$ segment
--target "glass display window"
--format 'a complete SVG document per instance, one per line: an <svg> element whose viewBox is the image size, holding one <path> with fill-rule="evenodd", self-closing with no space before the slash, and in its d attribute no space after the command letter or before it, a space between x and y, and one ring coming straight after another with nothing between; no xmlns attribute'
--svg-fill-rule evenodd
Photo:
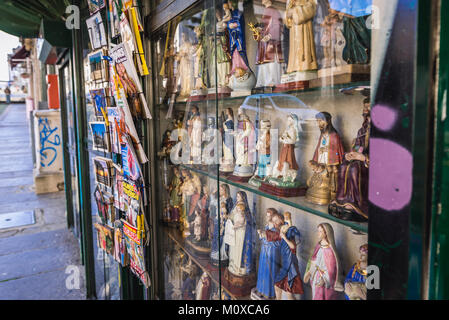
<svg viewBox="0 0 449 320"><path fill-rule="evenodd" d="M153 33L153 66L157 73L155 80L155 126L158 154L157 207L159 247L161 282L159 297L167 299L250 299L261 300L278 299L301 300L366 299L365 283L368 249L368 194L371 91L371 1L325 1L303 0L221 1L201 1Z"/></svg>

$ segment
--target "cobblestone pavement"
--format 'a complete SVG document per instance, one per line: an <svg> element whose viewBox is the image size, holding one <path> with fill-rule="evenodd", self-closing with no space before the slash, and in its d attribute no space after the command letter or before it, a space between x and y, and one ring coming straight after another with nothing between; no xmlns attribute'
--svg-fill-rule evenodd
<svg viewBox="0 0 449 320"><path fill-rule="evenodd" d="M0 229L0 299L38 300L43 299L85 299L84 280L84 271L81 265L78 241L67 227L66 222L65 193L60 192L43 195L35 195L33 187L33 164L30 137L30 132L24 104L11 104L0 117L0 219L2 214L24 211L34 211L36 223L32 225L7 229ZM79 274L79 285L80 289L76 289L78 277L72 278Z"/></svg>

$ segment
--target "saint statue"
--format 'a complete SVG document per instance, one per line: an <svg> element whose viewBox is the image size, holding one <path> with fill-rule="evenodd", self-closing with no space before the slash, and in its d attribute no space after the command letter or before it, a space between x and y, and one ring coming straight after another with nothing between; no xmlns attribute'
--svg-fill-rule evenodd
<svg viewBox="0 0 449 320"><path fill-rule="evenodd" d="M272 0L261 0L265 8L262 16L262 20L255 31L254 37L258 44L256 60L256 65L258 65L258 70L256 87L272 87L280 83L282 72L282 64L284 61L281 40L283 28L283 24L281 14L277 9L273 7Z"/></svg>
<svg viewBox="0 0 449 320"><path fill-rule="evenodd" d="M191 173L187 170L183 170L181 171L183 182L180 188L182 194L183 204L183 209L181 219L183 226L184 236L190 236L190 223L194 218L194 213L198 202L200 198L201 190L201 182L199 178L195 173Z"/></svg>
<svg viewBox="0 0 449 320"><path fill-rule="evenodd" d="M179 62L178 69L180 88L180 97L189 97L194 87L194 83L193 62L192 58L195 51L195 47L192 44L187 38L186 34L183 32L180 48L179 46L179 51L176 56L176 60Z"/></svg>
<svg viewBox="0 0 449 320"><path fill-rule="evenodd" d="M351 152L345 154L343 161L339 169L337 181L337 192L336 199L329 204L329 213L334 216L346 220L352 220L361 222L368 220L368 184L369 162L369 143L371 123L370 114L370 101L367 97L364 101L363 117L364 119L362 126L358 132L356 139L354 140Z"/></svg>
<svg viewBox="0 0 449 320"><path fill-rule="evenodd" d="M196 294L196 299L194 300L210 300L211 296L211 279L208 274L204 272L200 278L197 284L195 292Z"/></svg>
<svg viewBox="0 0 449 320"><path fill-rule="evenodd" d="M203 93L203 89L206 89L207 73L206 63L205 44L205 40L204 29L200 26L196 26L194 29L198 42L194 50L195 50L193 54L194 60L194 75L195 81L192 95L200 95Z"/></svg>
<svg viewBox="0 0 449 320"><path fill-rule="evenodd" d="M187 122L187 129L189 140L190 152L191 164L201 164L202 154L202 126L201 115L198 106L192 106L192 110L189 114Z"/></svg>
<svg viewBox="0 0 449 320"><path fill-rule="evenodd" d="M280 226L280 238L282 239L280 245L280 265L278 273L276 275L275 281L276 299L281 301L283 291L287 296L287 300L295 300L295 294L304 294L303 285L299 269L299 264L297 256L297 243L296 239L300 237L300 232L296 227L292 225L291 216L291 212L285 212L283 216L279 214L273 218L274 223Z"/></svg>
<svg viewBox="0 0 449 320"><path fill-rule="evenodd" d="M256 149L258 152L258 158L257 169L254 175L249 182L252 185L259 187L262 180L264 180L267 175L267 166L269 166L271 162L271 136L270 132L271 128L271 124L270 120L261 120L260 123L259 137L256 145Z"/></svg>
<svg viewBox="0 0 449 320"><path fill-rule="evenodd" d="M233 175L239 177L245 177L249 179L253 174L253 166L252 166L255 162L255 155L254 151L255 143L255 132L254 127L248 116L245 112L243 108L239 108L238 113L238 123L237 132L233 134L235 134L236 149L235 150L236 161L236 165L234 169Z"/></svg>
<svg viewBox="0 0 449 320"><path fill-rule="evenodd" d="M287 4L285 20L290 32L289 51L287 73L308 71L317 70L318 68L313 27L313 22L317 9L316 0L289 0Z"/></svg>
<svg viewBox="0 0 449 320"><path fill-rule="evenodd" d="M322 112L315 115L321 133L313 158L309 163L314 173L310 178L307 183L309 187L306 194L306 200L321 205L326 205L336 197L336 192L338 169L343 160L344 151L340 136L332 124L332 116L326 112Z"/></svg>
<svg viewBox="0 0 449 320"><path fill-rule="evenodd" d="M227 108L223 116L225 119L222 125L223 152L222 162L220 166L220 172L234 172L234 116L232 108Z"/></svg>
<svg viewBox="0 0 449 320"><path fill-rule="evenodd" d="M257 230L261 243L258 272L257 279L256 294L266 299L274 299L276 296L274 284L275 284L275 278L279 271L281 257L280 252L281 245L280 228L282 224L275 224L273 221L274 216L278 216L279 214L275 208L269 208L266 212L266 223L265 230Z"/></svg>
<svg viewBox="0 0 449 320"><path fill-rule="evenodd" d="M319 240L311 257L308 262L304 278L305 283L310 283L312 290L312 296L313 300L337 300L337 292L343 290L340 280L339 270L339 258L336 250L333 227L327 223L321 223L317 228Z"/></svg>
<svg viewBox="0 0 449 320"><path fill-rule="evenodd" d="M219 201L220 205L219 210L220 217L217 216L217 213L212 213L213 225L211 252L210 256L212 265L217 266L221 258L221 265L226 265L228 260L226 245L223 240L225 233L225 228L228 217L231 212L233 208L233 201L230 195L230 190L228 185L222 184L219 189Z"/></svg>
<svg viewBox="0 0 449 320"><path fill-rule="evenodd" d="M178 167L173 167L173 174L172 179L168 188L169 196L170 198L169 203L170 205L169 210L170 214L169 214L171 222L178 222L180 218L182 203L182 194L180 189L182 184L181 176L180 171Z"/></svg>
<svg viewBox="0 0 449 320"><path fill-rule="evenodd" d="M359 261L353 265L348 273L344 282L344 288L345 296L346 300L367 300L367 289L365 284L367 275L367 271L368 261L367 263L368 255L368 244L365 244L359 247L360 256Z"/></svg>
<svg viewBox="0 0 449 320"><path fill-rule="evenodd" d="M254 266L253 255L253 229L255 220L249 208L246 192L240 191L236 194L236 203L226 223L225 230L225 241L229 246L229 260L228 271L232 274L240 277L249 275L253 270Z"/></svg>

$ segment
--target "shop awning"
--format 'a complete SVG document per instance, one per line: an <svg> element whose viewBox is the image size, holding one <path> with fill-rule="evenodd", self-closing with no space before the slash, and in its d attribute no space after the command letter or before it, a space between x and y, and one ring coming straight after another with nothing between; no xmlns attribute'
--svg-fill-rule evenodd
<svg viewBox="0 0 449 320"><path fill-rule="evenodd" d="M26 50L24 46L23 46L19 49L9 57L11 68L13 68L23 61L19 61L24 59L27 58L30 54L30 52Z"/></svg>
<svg viewBox="0 0 449 320"><path fill-rule="evenodd" d="M0 0L0 30L1 30L13 35L26 38L36 38L38 37L42 19L43 20L62 22L65 14L66 7L70 4L69 0Z"/></svg>

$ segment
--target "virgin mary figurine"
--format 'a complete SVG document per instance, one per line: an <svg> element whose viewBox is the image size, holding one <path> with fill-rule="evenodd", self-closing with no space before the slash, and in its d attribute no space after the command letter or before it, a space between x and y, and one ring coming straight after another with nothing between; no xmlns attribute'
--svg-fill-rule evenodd
<svg viewBox="0 0 449 320"><path fill-rule="evenodd" d="M234 168L234 116L232 108L227 108L224 116L226 120L223 123L222 129L223 139L223 155L222 162L220 166L220 171L226 173L233 172Z"/></svg>
<svg viewBox="0 0 449 320"><path fill-rule="evenodd" d="M340 280L339 267L339 258L336 250L333 227L327 223L323 223L317 226L319 240L307 265L304 280L305 284L309 282L312 288L312 294L313 300L337 300L337 291L344 291Z"/></svg>
<svg viewBox="0 0 449 320"><path fill-rule="evenodd" d="M236 203L226 224L225 240L229 245L229 263L228 270L231 274L240 277L249 275L253 270L253 233L255 220L249 208L246 193L242 191L238 191L236 197Z"/></svg>

